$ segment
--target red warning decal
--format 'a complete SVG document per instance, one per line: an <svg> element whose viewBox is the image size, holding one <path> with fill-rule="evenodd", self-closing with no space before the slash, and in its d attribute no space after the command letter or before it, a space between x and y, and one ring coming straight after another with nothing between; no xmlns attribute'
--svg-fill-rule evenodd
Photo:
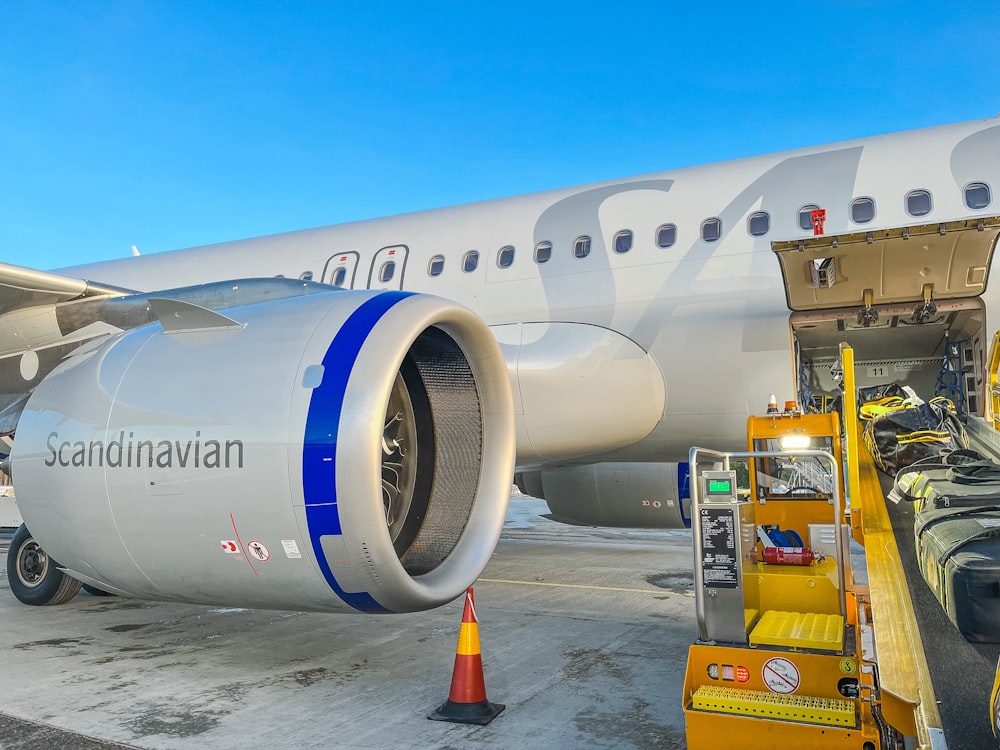
<svg viewBox="0 0 1000 750"><path fill-rule="evenodd" d="M221 545L224 552L231 554L240 554L240 548L235 541L227 540L221 540Z"/></svg>
<svg viewBox="0 0 1000 750"><path fill-rule="evenodd" d="M266 546L258 540L252 540L247 543L247 552L259 562L265 562L270 559L270 554Z"/></svg>
<svg viewBox="0 0 1000 750"><path fill-rule="evenodd" d="M813 232L814 236L823 235L826 216L826 209L815 209L810 211L810 214L813 226Z"/></svg>
<svg viewBox="0 0 1000 750"><path fill-rule="evenodd" d="M801 680L799 671L795 664L788 659L780 657L776 657L768 660L764 665L762 671L762 677L767 687L773 692L781 694L794 693L799 687Z"/></svg>

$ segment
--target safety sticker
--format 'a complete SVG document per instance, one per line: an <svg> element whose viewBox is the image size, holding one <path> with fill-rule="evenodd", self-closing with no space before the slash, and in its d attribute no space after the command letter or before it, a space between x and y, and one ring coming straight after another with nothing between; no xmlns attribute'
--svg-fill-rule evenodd
<svg viewBox="0 0 1000 750"><path fill-rule="evenodd" d="M226 540L221 540L221 545L224 552L231 554L241 554L240 548L236 541Z"/></svg>
<svg viewBox="0 0 1000 750"><path fill-rule="evenodd" d="M853 659L845 658L840 660L840 669L843 674L848 675L854 674L857 670L857 666Z"/></svg>
<svg viewBox="0 0 1000 750"><path fill-rule="evenodd" d="M762 677L767 687L773 692L783 694L793 693L799 688L801 680L799 670L790 660L779 657L775 657L768 660L764 665L762 671Z"/></svg>
<svg viewBox="0 0 1000 750"><path fill-rule="evenodd" d="M302 557L295 540L281 540L286 556L290 559L297 559Z"/></svg>
<svg viewBox="0 0 1000 750"><path fill-rule="evenodd" d="M265 562L270 559L270 554L266 546L258 540L252 540L247 543L247 549L250 555L259 562Z"/></svg>

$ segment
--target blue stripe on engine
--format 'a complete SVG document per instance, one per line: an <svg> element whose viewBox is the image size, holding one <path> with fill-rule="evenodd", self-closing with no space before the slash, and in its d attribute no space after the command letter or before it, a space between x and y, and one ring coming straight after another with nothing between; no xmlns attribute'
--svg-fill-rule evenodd
<svg viewBox="0 0 1000 750"><path fill-rule="evenodd" d="M315 557L329 586L346 604L359 611L381 613L389 612L367 592L347 593L340 587L325 556L321 543L321 536L342 535L336 490L336 470L337 438L346 387L361 348L378 322L389 309L413 293L403 292L385 292L366 301L353 312L334 337L322 361L324 372L321 384L313 390L306 420L303 451L303 486L307 525Z"/></svg>

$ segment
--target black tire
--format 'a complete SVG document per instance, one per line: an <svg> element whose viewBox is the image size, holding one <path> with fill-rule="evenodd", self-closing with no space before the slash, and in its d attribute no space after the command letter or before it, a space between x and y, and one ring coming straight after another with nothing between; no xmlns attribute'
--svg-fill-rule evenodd
<svg viewBox="0 0 1000 750"><path fill-rule="evenodd" d="M117 595L89 584L82 584L82 589L92 596L102 597L115 596Z"/></svg>
<svg viewBox="0 0 1000 750"><path fill-rule="evenodd" d="M45 553L32 536L23 523L14 534L8 551L7 564L8 581L11 591L20 602L33 606L42 606L63 604L71 600L80 590L82 583L59 570L59 564Z"/></svg>

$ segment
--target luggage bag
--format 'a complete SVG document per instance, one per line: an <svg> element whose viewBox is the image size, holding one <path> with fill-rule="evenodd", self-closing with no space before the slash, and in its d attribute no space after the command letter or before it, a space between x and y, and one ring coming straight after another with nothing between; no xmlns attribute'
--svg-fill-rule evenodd
<svg viewBox="0 0 1000 750"><path fill-rule="evenodd" d="M1000 503L976 507L953 507L926 510L916 514L914 530L917 559L924 579L953 623L970 642L1000 643Z"/></svg>
<svg viewBox="0 0 1000 750"><path fill-rule="evenodd" d="M971 507L987 505L1000 505L1000 481L979 481L967 482L963 476L953 468L932 469L921 472L914 482L910 485L906 492L907 499L912 499L915 503L914 509L917 514L926 510L960 507Z"/></svg>
<svg viewBox="0 0 1000 750"><path fill-rule="evenodd" d="M859 418L866 423L862 437L880 470L892 476L905 467L926 460L940 457L954 451L969 448L968 436L951 402L943 398L936 398L928 402L913 403L896 396L890 396L880 400L867 402L860 409Z"/></svg>

